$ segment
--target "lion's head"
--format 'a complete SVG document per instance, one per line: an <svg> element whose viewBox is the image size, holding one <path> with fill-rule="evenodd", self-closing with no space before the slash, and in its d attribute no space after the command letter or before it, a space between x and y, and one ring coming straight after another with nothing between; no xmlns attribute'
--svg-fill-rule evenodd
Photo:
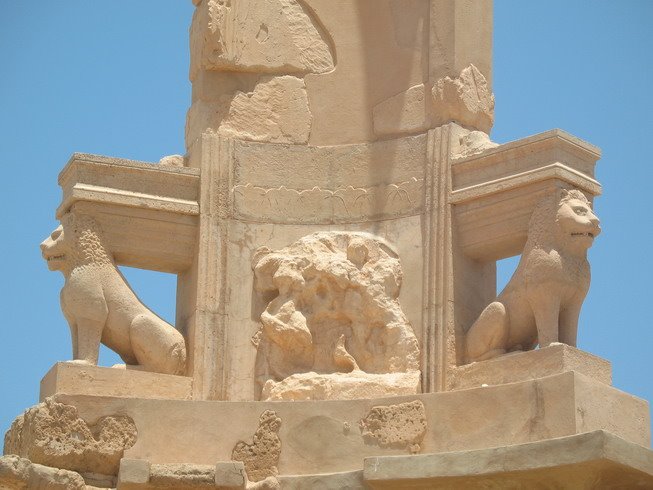
<svg viewBox="0 0 653 490"><path fill-rule="evenodd" d="M47 261L49 270L54 271L59 270L65 273L75 267L89 264L100 265L112 264L113 260L103 243L101 230L95 220L88 216L69 213L62 217L61 223L40 245L43 258Z"/></svg>
<svg viewBox="0 0 653 490"><path fill-rule="evenodd" d="M575 190L563 191L563 196L560 201L556 216L556 221L561 237L565 242L569 248L581 252L586 250L593 244L594 238L600 234L601 230L599 224L599 220L592 210L590 203L582 192Z"/></svg>
<svg viewBox="0 0 653 490"><path fill-rule="evenodd" d="M584 194L578 190L568 190L562 189L557 199L550 197L543 199L536 207L532 215L529 226L528 239L531 246L546 247L548 246L565 251L574 255L582 255L592 246L594 238L600 234L599 220L592 210L591 204Z"/></svg>
<svg viewBox="0 0 653 490"><path fill-rule="evenodd" d="M48 267L50 271L60 270L64 269L69 251L68 245L65 240L63 226L59 225L40 245L43 258L47 261Z"/></svg>

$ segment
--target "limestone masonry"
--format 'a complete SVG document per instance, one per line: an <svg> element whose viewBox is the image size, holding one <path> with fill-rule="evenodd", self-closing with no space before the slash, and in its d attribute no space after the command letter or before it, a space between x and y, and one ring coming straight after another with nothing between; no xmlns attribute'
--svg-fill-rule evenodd
<svg viewBox="0 0 653 490"><path fill-rule="evenodd" d="M0 489L148 489L653 488L653 460L648 403L611 387L611 363L576 348L579 315L591 282L587 252L602 231L592 203L602 190L593 173L601 150L558 129L504 144L490 141L495 102L491 82L492 0L193 0L195 12L190 30L192 100L186 120L186 154L164 156L158 164L76 153L58 176L63 198L55 214L61 223L40 246L49 270L62 272L61 308L71 332L72 358L55 364L41 382L41 403L18 416L6 434L0 466ZM119 264L177 274L176 325L167 324L137 298L118 269ZM520 264L503 292L496 292L496 261L521 254ZM109 368L97 366L100 343L115 351L126 364Z"/></svg>

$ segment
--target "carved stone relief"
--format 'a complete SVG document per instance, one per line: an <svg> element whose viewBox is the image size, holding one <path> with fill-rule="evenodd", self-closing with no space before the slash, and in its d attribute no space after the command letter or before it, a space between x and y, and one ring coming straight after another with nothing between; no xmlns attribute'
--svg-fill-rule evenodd
<svg viewBox="0 0 653 490"><path fill-rule="evenodd" d="M197 6L191 30L191 79L194 83L193 104L188 114L186 139L189 146L203 132L216 132L236 139L278 143L307 144L310 135L312 118L303 76L310 73L317 74L329 72L335 68L330 39L305 3L295 0L206 0Z"/></svg>
<svg viewBox="0 0 653 490"><path fill-rule="evenodd" d="M334 59L327 34L314 19L314 15L302 1L294 0L205 0L196 10L191 37L198 45L192 46L191 53L200 58L191 60L191 73L200 68L208 70L245 71L274 74L295 73L324 73L334 69Z"/></svg>
<svg viewBox="0 0 653 490"><path fill-rule="evenodd" d="M418 453L420 449L420 444L426 432L427 424L425 408L420 400L403 403L396 405L374 407L369 412L359 423L362 435L367 442L386 448L407 448L412 453Z"/></svg>
<svg viewBox="0 0 653 490"><path fill-rule="evenodd" d="M133 446L137 438L137 429L132 419L123 415L119 415L103 417L93 424L89 424L79 417L76 407L55 402L51 397L31 408L15 419L5 436L4 454L12 454L29 459L33 463L80 472L89 472L107 475L117 475L120 460L125 450Z"/></svg>
<svg viewBox="0 0 653 490"><path fill-rule="evenodd" d="M184 338L175 328L160 318L141 303L116 267L113 257L104 240L102 231L96 221L88 216L69 213L62 218L62 223L41 245L42 254L50 270L60 270L64 276L65 283L61 293L61 306L65 317L70 326L73 350L73 362L82 364L97 365L100 341L118 353L127 364L141 366L145 370L159 373L181 375L185 373L186 351Z"/></svg>
<svg viewBox="0 0 653 490"><path fill-rule="evenodd" d="M281 441L278 434L281 424L281 420L273 410L266 410L260 415L259 424L250 444L240 440L235 446L232 453L232 459L235 461L241 461L245 466L245 470L249 481L256 482L263 481L270 477L276 477L278 473L277 465L281 454Z"/></svg>
<svg viewBox="0 0 653 490"><path fill-rule="evenodd" d="M582 192L575 190L563 190L560 199L548 196L536 206L529 223L528 238L517 269L508 284L495 301L486 307L466 335L466 362L480 361L501 355L507 352L532 349L539 344L542 348L558 341L575 347L580 310L590 285L590 268L586 253L600 232L599 220L592 211L590 203Z"/></svg>
<svg viewBox="0 0 653 490"><path fill-rule="evenodd" d="M419 377L419 349L417 340L398 300L402 279L402 270L397 254L379 238L364 233L318 232L302 238L288 247L274 252L264 248L256 253L253 263L256 278L255 289L270 302L261 316L261 328L253 340L258 349L256 377L263 390L263 398L275 394L274 398L283 398L284 387L304 398L320 398L329 394L343 394L341 390L330 388L322 394L310 386L337 385L345 381L349 372L363 392L370 389L369 385L389 386L398 383L400 393L416 393ZM364 394L343 390L353 399ZM395 376L383 377L389 373L407 373L407 377Z"/></svg>
<svg viewBox="0 0 653 490"><path fill-rule="evenodd" d="M268 219L277 222L281 216L284 222L293 223L309 222L314 223L335 223L414 215L421 211L423 198L423 179L411 178L412 179L394 184L365 187L340 187L333 190L316 187L310 189L300 190L284 187L267 188L248 184L235 186L233 192L235 207L239 216L245 219Z"/></svg>

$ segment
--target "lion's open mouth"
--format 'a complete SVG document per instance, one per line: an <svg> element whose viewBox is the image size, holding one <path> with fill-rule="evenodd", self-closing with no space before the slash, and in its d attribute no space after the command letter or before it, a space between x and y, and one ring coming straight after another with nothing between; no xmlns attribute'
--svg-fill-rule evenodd
<svg viewBox="0 0 653 490"><path fill-rule="evenodd" d="M62 254L62 255L51 256L46 258L47 261L49 262L55 260L63 260L65 257L66 256Z"/></svg>
<svg viewBox="0 0 653 490"><path fill-rule="evenodd" d="M582 236L594 238L594 234L590 232L578 232L570 234L573 236Z"/></svg>

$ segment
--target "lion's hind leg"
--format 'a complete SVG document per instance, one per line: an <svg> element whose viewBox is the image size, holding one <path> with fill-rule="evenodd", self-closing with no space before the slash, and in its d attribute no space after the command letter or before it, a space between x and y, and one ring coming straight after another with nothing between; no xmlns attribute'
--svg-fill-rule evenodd
<svg viewBox="0 0 653 490"><path fill-rule="evenodd" d="M508 336L508 318L506 313L506 309L503 303L496 301L486 307L467 333L466 338L466 362L474 362L489 359L506 353L506 347Z"/></svg>
<svg viewBox="0 0 653 490"><path fill-rule="evenodd" d="M130 335L132 348L139 365L148 371L176 375L184 375L186 364L186 351L184 338L174 327L152 313L147 313L136 315L131 324Z"/></svg>

